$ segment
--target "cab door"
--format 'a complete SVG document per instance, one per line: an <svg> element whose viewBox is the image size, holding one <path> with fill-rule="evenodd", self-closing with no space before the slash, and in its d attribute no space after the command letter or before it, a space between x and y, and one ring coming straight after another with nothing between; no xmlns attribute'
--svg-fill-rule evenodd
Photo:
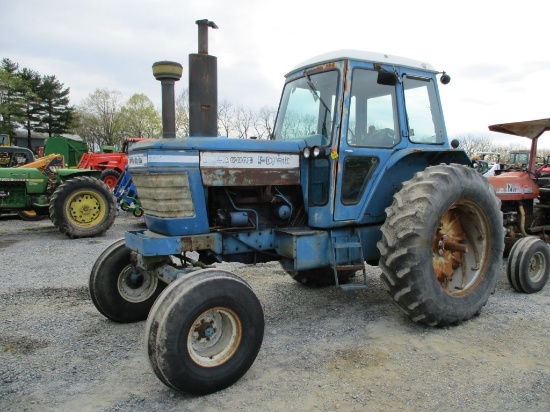
<svg viewBox="0 0 550 412"><path fill-rule="evenodd" d="M373 190L391 155L396 149L406 144L406 131L398 107L400 86L392 66L377 65L375 69L374 64L352 62L346 77L349 91L345 98L345 106L348 110L344 112L338 149L336 187L334 202L334 221L355 221L360 220L365 223L380 221L384 219L384 205L377 206L371 197Z"/></svg>

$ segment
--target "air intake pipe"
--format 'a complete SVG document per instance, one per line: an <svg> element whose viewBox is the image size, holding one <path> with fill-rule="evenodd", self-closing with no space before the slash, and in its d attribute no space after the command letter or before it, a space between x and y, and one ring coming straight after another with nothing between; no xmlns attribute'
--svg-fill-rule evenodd
<svg viewBox="0 0 550 412"><path fill-rule="evenodd" d="M175 115L175 81L177 81L181 78L183 69L181 64L175 62L165 61L161 61L153 64L152 68L154 77L161 82L162 92L162 114L163 138L176 138Z"/></svg>

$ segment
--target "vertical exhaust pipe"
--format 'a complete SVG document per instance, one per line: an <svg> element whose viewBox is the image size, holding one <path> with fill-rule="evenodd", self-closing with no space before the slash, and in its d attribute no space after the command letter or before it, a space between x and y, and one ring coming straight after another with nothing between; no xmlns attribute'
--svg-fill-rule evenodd
<svg viewBox="0 0 550 412"><path fill-rule="evenodd" d="M175 62L165 61L161 61L153 64L152 68L154 77L161 82L162 92L162 114L163 138L176 138L175 115L175 82L181 78L183 69L181 64Z"/></svg>
<svg viewBox="0 0 550 412"><path fill-rule="evenodd" d="M196 21L198 28L198 54L189 54L189 124L190 136L202 136L213 137L217 136L217 112L218 108L217 95L217 58L208 54L208 28L216 29L219 27L213 22L206 19Z"/></svg>

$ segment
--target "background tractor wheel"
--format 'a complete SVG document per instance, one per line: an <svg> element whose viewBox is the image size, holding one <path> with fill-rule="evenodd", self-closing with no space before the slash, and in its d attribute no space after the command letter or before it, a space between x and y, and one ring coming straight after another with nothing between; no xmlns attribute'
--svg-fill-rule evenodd
<svg viewBox="0 0 550 412"><path fill-rule="evenodd" d="M56 227L64 234L71 238L90 237L101 235L111 227L116 216L117 208L116 200L113 194L105 184L99 180L88 176L79 176L66 181L56 189L50 200L49 210L50 218Z"/></svg>
<svg viewBox="0 0 550 412"><path fill-rule="evenodd" d="M32 210L26 210L24 211L18 211L17 213L19 217L23 220L28 221L38 221L43 219L47 217L47 215L43 214L39 214Z"/></svg>
<svg viewBox="0 0 550 412"><path fill-rule="evenodd" d="M214 269L201 270L172 282L155 302L147 320L145 333L149 358L152 368L159 379L169 387L187 393L198 395L212 393L230 386L242 377L252 365L259 351L263 339L264 319L262 307L252 290L242 279L228 272Z"/></svg>
<svg viewBox="0 0 550 412"><path fill-rule="evenodd" d="M500 202L487 181L473 169L458 165L438 165L425 169L403 184L402 189L395 195L392 205L386 209L387 218L382 228L382 239L377 243L381 253L380 264L382 271L381 277L395 304L416 322L434 326L457 324L478 314L494 290L501 269L504 238Z"/></svg>
<svg viewBox="0 0 550 412"><path fill-rule="evenodd" d="M102 171L101 176L101 180L113 191L120 177L120 173L117 170L111 169L107 170Z"/></svg>
<svg viewBox="0 0 550 412"><path fill-rule="evenodd" d="M548 280L550 271L550 249L547 243L538 237L530 236L521 239L516 242L510 252L507 264L507 276L510 284L517 292L530 294L538 292L543 289Z"/></svg>
<svg viewBox="0 0 550 412"><path fill-rule="evenodd" d="M99 257L94 264L89 278L89 289L92 300L98 311L108 318L116 322L125 323L141 321L146 319L153 304L157 297L166 287L165 283L158 280L157 276L144 273L136 272L130 261L131 250L125 246L125 239L120 239L109 246Z"/></svg>

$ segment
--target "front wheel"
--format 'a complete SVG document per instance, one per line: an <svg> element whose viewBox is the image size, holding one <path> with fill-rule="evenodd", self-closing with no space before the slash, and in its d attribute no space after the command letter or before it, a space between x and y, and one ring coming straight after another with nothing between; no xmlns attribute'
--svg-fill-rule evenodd
<svg viewBox="0 0 550 412"><path fill-rule="evenodd" d="M145 336L150 363L157 377L168 386L183 392L196 395L212 393L230 386L242 377L252 365L259 351L263 339L264 325L263 311L260 303L250 287L240 278L228 272L213 269L199 271L174 281L159 297L152 308L147 321Z"/></svg>
<svg viewBox="0 0 550 412"><path fill-rule="evenodd" d="M377 243L381 253L380 264L382 271L381 278L395 304L416 322L434 326L457 324L480 313L494 289L500 273L504 241L502 217L500 203L489 183L473 169L458 165L438 165L425 169L403 184L402 189L395 195L392 205L386 209L387 218L382 228L382 239Z"/></svg>
<svg viewBox="0 0 550 412"><path fill-rule="evenodd" d="M21 210L23 211L18 211L17 213L19 217L20 218L25 221L38 221L43 219L47 217L47 215L45 214L40 214L33 210Z"/></svg>
<svg viewBox="0 0 550 412"><path fill-rule="evenodd" d="M101 235L111 227L115 220L117 209L116 199L113 194L103 182L89 176L78 176L66 181L56 189L50 200L49 208L50 218L60 232L71 238L90 237Z"/></svg>
<svg viewBox="0 0 550 412"><path fill-rule="evenodd" d="M158 276L139 272L132 266L130 260L131 250L125 246L125 239L120 239L109 246L97 259L92 268L89 281L89 289L92 301L100 313L111 320L122 323L141 321L146 319L155 300L166 287L165 283L158 280Z"/></svg>
<svg viewBox="0 0 550 412"><path fill-rule="evenodd" d="M516 242L510 252L507 264L507 277L510 284L517 292L530 294L538 292L543 289L548 280L550 271L550 250L548 244L538 237L530 236L521 239Z"/></svg>
<svg viewBox="0 0 550 412"><path fill-rule="evenodd" d="M101 174L101 180L112 190L114 190L119 179L121 174L117 170L111 169L106 169L108 170L103 170Z"/></svg>

